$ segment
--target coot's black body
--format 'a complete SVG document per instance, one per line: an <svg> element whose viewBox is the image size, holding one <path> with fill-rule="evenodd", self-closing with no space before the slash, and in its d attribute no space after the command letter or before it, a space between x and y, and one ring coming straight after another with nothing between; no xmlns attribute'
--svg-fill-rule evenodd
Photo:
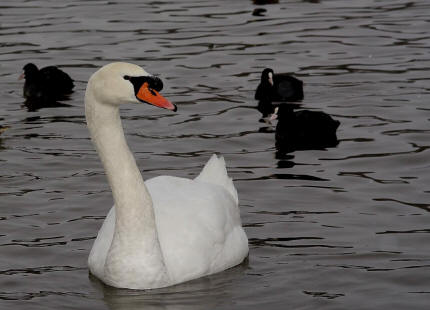
<svg viewBox="0 0 430 310"><path fill-rule="evenodd" d="M334 120L331 116L323 112L305 110L295 111L287 105L280 105L277 112L278 116L278 120L275 137L276 141L276 148L281 152L286 153L298 150L323 149L330 147L335 147L339 142L337 138L336 131L340 124L339 120Z"/></svg>
<svg viewBox="0 0 430 310"><path fill-rule="evenodd" d="M50 103L57 100L65 99L72 91L74 84L70 76L55 66L51 66L45 67L39 70L36 65L29 63L23 67L24 72L22 76L25 80L23 94L26 99L32 101L36 101L42 103Z"/></svg>
<svg viewBox="0 0 430 310"><path fill-rule="evenodd" d="M255 93L255 99L259 101L257 109L263 114L263 118L272 113L274 110L273 102L290 102L302 100L304 96L303 93L303 82L300 80L290 75L281 73L275 75L272 69L267 68L262 71L260 84L258 86Z"/></svg>

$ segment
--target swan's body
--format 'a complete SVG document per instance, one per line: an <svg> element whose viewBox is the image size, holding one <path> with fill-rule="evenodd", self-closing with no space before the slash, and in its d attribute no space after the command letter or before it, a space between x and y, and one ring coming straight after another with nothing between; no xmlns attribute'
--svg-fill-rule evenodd
<svg viewBox="0 0 430 310"><path fill-rule="evenodd" d="M248 254L248 241L241 224L236 190L226 171L224 160L213 155L197 178L193 180L167 176L160 176L144 182L131 152L126 143L120 119L118 106L122 103L137 103L144 100L155 105L173 110L175 107L156 92L162 88L161 81L153 81L151 76L138 66L124 63L115 63L106 66L95 73L89 80L85 96L86 116L92 139L105 168L115 201L115 205L109 212L100 230L92 248L88 261L90 272L109 285L122 288L145 289L165 287L225 270L242 262ZM142 99L142 92L156 98Z"/></svg>

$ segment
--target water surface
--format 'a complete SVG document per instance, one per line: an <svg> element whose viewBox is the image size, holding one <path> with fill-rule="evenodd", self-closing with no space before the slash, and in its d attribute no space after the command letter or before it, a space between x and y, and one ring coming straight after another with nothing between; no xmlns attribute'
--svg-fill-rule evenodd
<svg viewBox="0 0 430 310"><path fill-rule="evenodd" d="M11 127L0 136L0 308L29 309L379 309L427 309L430 302L430 190L429 131L430 5L426 0L306 1L287 1L265 6L265 16L253 16L252 11L259 6L250 1L159 1L144 4L140 1L18 1L3 0L1 4L0 41L0 125ZM118 60L137 63L163 79L165 96L178 105L178 112L174 113L145 106L128 106L121 111L126 134L145 179L164 174L194 178L214 151L224 155L239 192L242 219L250 242L250 262L225 272L166 289L150 291L133 291L108 288L88 276L86 260L93 241L113 201L99 160L90 142L83 113L83 97L87 79L99 66ZM338 131L339 146L324 150L296 151L280 158L275 154L273 125L262 123L253 98L260 74L264 67L272 67L275 71L295 73L306 84L302 108L327 112L342 123ZM28 109L22 97L22 83L17 80L23 66L30 61L40 66L56 64L76 79L76 89L70 99L56 108Z"/></svg>

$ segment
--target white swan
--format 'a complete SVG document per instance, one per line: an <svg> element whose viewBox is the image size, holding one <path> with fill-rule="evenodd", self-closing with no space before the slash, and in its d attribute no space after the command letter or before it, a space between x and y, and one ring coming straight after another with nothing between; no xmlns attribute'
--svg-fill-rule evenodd
<svg viewBox="0 0 430 310"><path fill-rule="evenodd" d="M146 102L165 109L176 110L175 106L157 92L162 88L162 81L150 75L139 66L126 63L113 63L103 67L90 77L85 94L85 110L87 123L93 142L103 163L115 203L109 212L100 230L91 250L88 261L90 272L105 283L114 287L136 289L147 289L165 287L225 270L242 262L248 256L248 242L247 237L241 225L237 193L232 181L228 176L223 158L217 158L214 154L201 172L194 180L168 176L159 176L144 182L132 154L127 145L124 135L119 113L120 104Z"/></svg>

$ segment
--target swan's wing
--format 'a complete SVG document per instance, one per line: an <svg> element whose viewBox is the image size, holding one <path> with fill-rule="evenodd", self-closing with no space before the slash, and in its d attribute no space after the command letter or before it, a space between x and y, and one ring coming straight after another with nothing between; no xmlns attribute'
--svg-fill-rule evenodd
<svg viewBox="0 0 430 310"><path fill-rule="evenodd" d="M224 270L240 263L246 256L248 252L248 243L246 235L242 228L238 206L232 196L224 187L214 184L181 178L163 176L154 178L145 182L152 196L159 238L166 266L171 277L176 282L181 282Z"/></svg>

